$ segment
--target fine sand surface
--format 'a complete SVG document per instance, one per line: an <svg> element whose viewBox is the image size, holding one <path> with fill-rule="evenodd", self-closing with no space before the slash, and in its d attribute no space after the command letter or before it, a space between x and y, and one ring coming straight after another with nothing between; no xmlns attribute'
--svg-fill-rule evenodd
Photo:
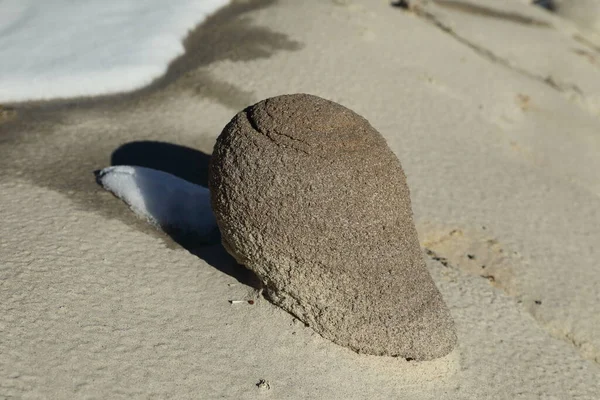
<svg viewBox="0 0 600 400"><path fill-rule="evenodd" d="M423 2L411 11L389 6L387 1L358 0L236 1L192 32L185 43L187 51L154 85L129 95L14 105L0 109L0 393L0 398L51 399L91 398L296 399L572 399L600 399L600 63L600 39L539 8L514 0ZM411 190L413 210L428 267L455 320L459 345L449 356L426 363L357 354L324 339L280 309L259 298L253 305L228 302L255 298L250 279L218 245L187 250L134 216L126 206L95 183L93 171L111 164L134 164L163 169L205 186L208 160L217 134L238 110L265 97L302 91L337 101L367 118L385 138L402 163Z"/></svg>

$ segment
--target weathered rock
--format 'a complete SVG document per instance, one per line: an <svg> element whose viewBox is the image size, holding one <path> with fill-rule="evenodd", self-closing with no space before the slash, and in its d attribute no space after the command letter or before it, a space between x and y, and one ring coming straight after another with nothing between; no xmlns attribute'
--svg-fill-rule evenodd
<svg viewBox="0 0 600 400"><path fill-rule="evenodd" d="M222 236L223 244L232 255L260 278L271 301L297 317L323 336L341 345L369 354L399 356L421 360L443 356L451 351L456 341L454 325L448 310L425 266L413 221L408 187L400 163L383 138L365 119L339 104L306 94L277 96L260 102L237 114L221 133L214 148L209 180L212 205Z"/></svg>

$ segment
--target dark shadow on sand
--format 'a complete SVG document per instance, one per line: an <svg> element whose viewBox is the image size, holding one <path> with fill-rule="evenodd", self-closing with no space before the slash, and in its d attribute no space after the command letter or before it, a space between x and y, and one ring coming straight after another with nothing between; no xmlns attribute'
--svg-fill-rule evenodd
<svg viewBox="0 0 600 400"><path fill-rule="evenodd" d="M111 165L122 165L139 166L162 171L201 186L207 187L209 166L211 156L204 152L187 147L170 143L154 141L137 141L124 144L113 152L111 158ZM260 282L255 274L237 262L225 249L222 245L220 236L218 232L209 244L201 243L195 235L183 234L176 230L163 227L166 234L170 236L175 242L213 267L233 277L242 283L255 288L260 288ZM153 202L158 199L149 199Z"/></svg>
<svg viewBox="0 0 600 400"><path fill-rule="evenodd" d="M111 165L124 165L139 166L163 171L171 174L195 184L208 187L208 169L211 156L201 151L191 148L166 142L152 141L133 141L125 144L116 149L111 156Z"/></svg>

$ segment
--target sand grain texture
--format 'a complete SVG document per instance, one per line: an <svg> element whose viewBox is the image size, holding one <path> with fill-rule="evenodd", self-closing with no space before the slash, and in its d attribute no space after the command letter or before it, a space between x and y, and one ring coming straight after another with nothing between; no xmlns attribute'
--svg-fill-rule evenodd
<svg viewBox="0 0 600 400"><path fill-rule="evenodd" d="M547 11L515 1L479 1L475 4L551 22L552 27L524 26L437 6L437 12L466 37L468 27L485 26L467 39L498 55L499 44L520 46L509 64L492 59L421 16L373 0L307 1L239 1L208 20L191 36L189 52L160 84L139 93L112 98L14 106L15 116L0 127L0 398L47 398L310 399L600 399L600 276L597 269L600 256L600 179L591 166L598 166L600 121L591 91L599 84L600 69L588 69L590 60L574 53L568 62L554 55L582 48L597 57L593 47L581 43ZM97 185L92 171L110 165L112 159L124 163L137 159L122 152L125 145L142 141L169 142L146 156L144 167L157 167L170 156L198 184L207 180L197 175L221 131L236 111L265 97L298 92L312 93L347 106L369 120L400 159L410 187L414 220L425 247L458 229L466 235L433 245L445 262L426 257L427 266L454 319L459 341L454 351L440 359L420 362L360 354L326 340L268 301L234 308L227 300L244 300L251 289L233 277L236 265L221 247L211 246L193 255L137 218L127 206ZM563 81L581 85L583 94L576 97L522 71L539 69L542 77L552 70ZM495 283L474 273L477 260L499 276ZM261 378L271 383L266 393L256 387ZM185 146L185 152L167 151L177 145ZM547 64L532 64L528 54ZM486 245L492 238L499 246Z"/></svg>

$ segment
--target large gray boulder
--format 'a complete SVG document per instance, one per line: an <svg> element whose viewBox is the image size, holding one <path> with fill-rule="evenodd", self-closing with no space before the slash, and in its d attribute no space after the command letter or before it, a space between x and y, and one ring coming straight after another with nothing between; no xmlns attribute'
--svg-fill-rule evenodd
<svg viewBox="0 0 600 400"><path fill-rule="evenodd" d="M405 357L420 360L432 359L449 353L457 341L453 321L443 300L425 266L412 216L409 191L401 165L382 137L365 119L341 105L312 95L297 94L274 97L260 102L238 113L224 129L216 142L211 163L209 182L212 206L227 250L262 280L268 298L275 304L294 315L324 337L362 353Z"/></svg>

